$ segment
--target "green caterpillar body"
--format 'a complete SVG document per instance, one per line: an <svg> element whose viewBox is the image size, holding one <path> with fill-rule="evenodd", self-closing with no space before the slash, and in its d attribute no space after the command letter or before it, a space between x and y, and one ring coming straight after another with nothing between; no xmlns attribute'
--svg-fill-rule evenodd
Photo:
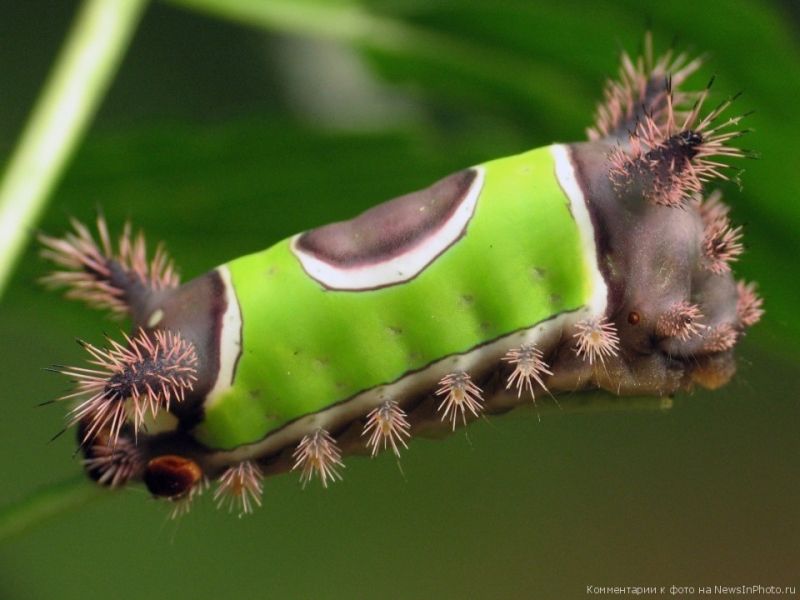
<svg viewBox="0 0 800 600"><path fill-rule="evenodd" d="M142 479L152 494L178 502L178 512L215 477L217 501L248 513L260 501L264 475L297 468L304 483L317 476L324 485L341 477L342 453L373 453L390 447L398 456L412 436L452 430L483 414L503 412L542 395L601 389L617 395L665 396L694 386L719 387L734 375L734 344L764 313L753 285L734 281L729 265L742 253L740 228L733 228L717 192L703 198L702 182L724 177L714 157L743 155L728 144L738 117L714 126L727 101L701 120L699 112L707 92L676 128L679 104L688 97L676 88L700 63L667 57L654 64L647 53L645 59L624 61L620 83L610 82L589 142L543 147L460 171L423 190L385 202L350 220L314 229L225 264L181 286L170 263L161 250L148 264L143 241L133 241L127 228L114 252L104 221L98 223L100 244L81 223L62 240L42 236L46 255L63 269L46 278L50 284L69 287L68 295L131 317L134 333L103 348L83 343L92 357L93 368L57 368L77 381L79 402L69 413L69 423L77 426L87 472L100 483L114 487Z"/></svg>
<svg viewBox="0 0 800 600"><path fill-rule="evenodd" d="M596 290L605 287L598 273L591 227L585 216L581 228L574 215L586 215L586 208L567 196L557 178L555 154L564 157L566 150L554 146L496 160L452 176L426 192L399 199L409 205L408 231L394 232L406 247L384 249L368 242L371 227L387 229L381 214L351 226L338 225L368 241L338 264L325 262L302 248L309 234L281 242L266 250L233 261L220 269L238 302L232 306L229 358L231 387L221 386L209 394L197 438L212 448L230 448L255 442L306 415L306 422L324 423L323 411L363 411L378 405L382 397L403 397L405 387L417 385L429 389L456 366L466 371L498 364L504 352L518 342L509 340L499 356L490 343L502 338L536 339L536 326L560 315L569 315L561 323L579 319L587 310L602 311L606 301ZM422 239L407 239L426 212L433 215ZM364 256L359 265L354 257L360 250Z"/></svg>

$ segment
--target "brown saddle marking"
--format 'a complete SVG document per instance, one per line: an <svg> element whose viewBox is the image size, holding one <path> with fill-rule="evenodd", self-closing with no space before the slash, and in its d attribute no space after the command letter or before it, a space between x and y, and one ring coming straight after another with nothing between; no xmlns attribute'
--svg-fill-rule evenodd
<svg viewBox="0 0 800 600"><path fill-rule="evenodd" d="M466 196L477 174L476 169L466 169L446 177L427 188L395 198L369 209L353 219L323 226L304 233L297 240L295 248L337 268L361 267L386 261L406 253L435 232L450 219Z"/></svg>

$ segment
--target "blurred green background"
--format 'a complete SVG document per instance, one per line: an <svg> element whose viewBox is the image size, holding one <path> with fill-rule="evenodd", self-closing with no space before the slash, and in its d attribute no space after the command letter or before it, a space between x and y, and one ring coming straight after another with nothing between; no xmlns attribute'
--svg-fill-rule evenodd
<svg viewBox="0 0 800 600"><path fill-rule="evenodd" d="M116 231L128 217L155 241L164 239L187 280L220 263L307 228L350 216L381 200L428 184L457 168L553 142L583 139L606 76L616 73L620 47L636 52L648 27L662 51L670 45L708 53L708 62L691 81L698 89L715 73L715 99L743 89L735 111L755 110L744 145L761 153L761 159L744 163L743 186L723 185L735 221L746 224L747 253L735 271L759 282L768 315L739 346L739 371L733 382L722 390L677 397L672 410L624 410L580 414L522 411L481 423L442 441L417 441L404 456L402 475L391 457L348 460L344 481L328 490L313 485L302 492L294 475L268 479L262 509L244 520L215 510L207 496L178 524L140 488L108 495L0 544L0 599L101 598L580 598L588 585L800 585L800 386L797 306L800 215L800 122L796 106L800 93L800 12L794 2L721 2L526 2L415 0L336 2L230 0L229 8L268 4L289 19L245 25L190 6L215 2L176 0L150 5L100 111L55 192L40 226L51 234L65 231L68 215L91 221L99 205ZM2 505L80 471L71 433L47 444L63 423L62 408L34 406L63 392L66 382L41 367L85 360L74 337L96 342L124 326L39 288L35 280L47 271L31 243L0 307ZM8 156L73 18L78 2L3 2L0 38L0 153ZM333 22L324 15L341 13L352 16Z"/></svg>

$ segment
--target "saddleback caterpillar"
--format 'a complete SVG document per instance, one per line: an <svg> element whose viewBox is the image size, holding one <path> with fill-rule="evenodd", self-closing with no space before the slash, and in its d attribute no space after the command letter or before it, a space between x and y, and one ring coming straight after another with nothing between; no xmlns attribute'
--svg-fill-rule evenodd
<svg viewBox="0 0 800 600"><path fill-rule="evenodd" d="M669 395L694 387L718 388L734 375L734 345L764 312L753 284L735 280L730 269L743 250L741 228L732 225L718 191L704 192L706 182L728 179L726 160L747 154L730 143L742 134L739 116L725 116L732 99L707 110L709 91L689 92L680 88L701 63L681 55L653 59L649 37L643 56L635 61L624 54L618 80L608 83L587 141L547 146L464 169L424 189L387 201L350 220L311 230L225 264L183 285L162 248L149 260L144 241L127 227L115 245L102 218L95 234L79 222L61 239L41 235L45 256L59 267L45 282L67 289L67 295L132 320L131 333L102 347L85 343L89 366L55 368L75 381L69 425L76 426L87 472L97 483L116 488L141 480L153 495L174 501L179 512L212 481L217 504L246 513L261 502L264 475L295 469L304 484L316 478L325 486L341 478L344 454L390 452L400 456L413 436L454 430L485 414L502 412L545 395L599 389L618 395Z"/></svg>

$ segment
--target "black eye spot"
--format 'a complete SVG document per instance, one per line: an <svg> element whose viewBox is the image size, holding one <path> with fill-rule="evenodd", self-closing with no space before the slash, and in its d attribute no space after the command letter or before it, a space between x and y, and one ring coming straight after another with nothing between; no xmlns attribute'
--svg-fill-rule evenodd
<svg viewBox="0 0 800 600"><path fill-rule="evenodd" d="M628 323L632 325L637 325L640 321L641 319L639 313L635 311L631 311L628 316Z"/></svg>

